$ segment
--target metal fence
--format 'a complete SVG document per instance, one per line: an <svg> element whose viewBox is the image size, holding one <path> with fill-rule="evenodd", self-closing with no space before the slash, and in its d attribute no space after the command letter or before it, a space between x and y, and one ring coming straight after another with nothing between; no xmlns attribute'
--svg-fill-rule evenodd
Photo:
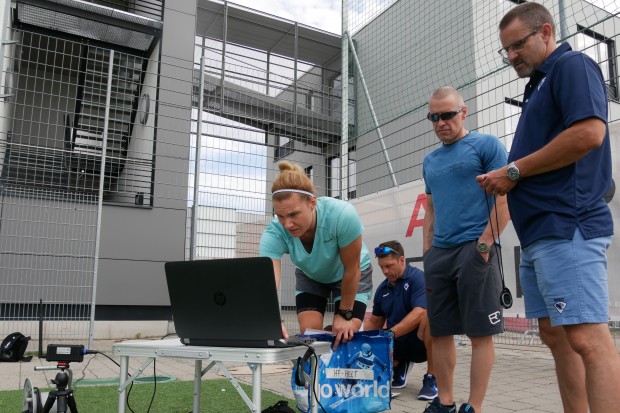
<svg viewBox="0 0 620 413"><path fill-rule="evenodd" d="M318 195L346 198L356 206L366 229L364 239L370 248L387 239L400 239L413 263L421 254L415 212L423 158L437 143L425 116L429 94L437 87L450 83L463 91L470 111L469 127L497 135L509 146L518 114L523 84L497 56L497 22L516 1L426 2L344 1L345 38L223 1L199 1L193 44L158 43L136 49L106 47L94 41L8 24L2 51L0 122L0 257L0 320L4 333L24 329L37 338L36 319L43 313L47 339L93 338L93 304L165 305L167 298L162 280L151 277L151 273L161 274L167 245L175 245L186 259L255 256L262 231L273 216L269 190L281 159L298 162L314 182ZM617 4L610 12L584 1L545 2L566 25L567 33L561 38L593 55L608 74L611 126L620 119L620 109L613 92L618 83L616 42L620 29ZM516 310L505 323L507 332L498 338L499 343L540 345L536 325ZM284 258L281 300L285 322L291 334L298 331L294 311L294 266ZM165 46L194 49L186 60L170 58ZM612 310L620 309L620 285L612 280ZM134 246L139 258L125 247L123 235L146 245ZM507 268L511 290L518 296L514 270ZM142 221L150 223L131 233L120 230ZM142 289L152 285L153 302L146 302ZM616 254L610 253L610 272L618 268ZM375 262L375 284L383 278ZM503 262L512 267L513 254ZM343 60L341 44L348 45ZM163 248L157 241L169 240Z"/></svg>
<svg viewBox="0 0 620 413"><path fill-rule="evenodd" d="M349 150L354 147L356 155L355 199L350 199L362 216L366 229L364 236L366 242L375 243L394 238L402 241L409 260L420 266L422 251L421 224L424 214L422 167L424 156L440 144L426 118L430 94L439 87L449 85L459 89L469 110L465 128L498 136L509 152L519 115L526 79L519 79L512 68L496 53L500 46L497 26L504 14L523 1L517 0L451 2L423 2L356 0L344 0L343 5L343 77L346 70L352 80L342 94L356 103L343 128L343 135L349 137ZM620 33L620 3L611 0L591 1L538 0L550 10L556 23L556 41L569 43L573 49L583 51L599 64L607 85L609 101L609 122L613 148L618 148L620 111L618 96L618 37ZM498 343L540 345L536 323L525 319L523 299L517 275L520 249L514 230L510 224L501 236L504 270L507 284L515 297L515 306L506 312L506 333L495 338ZM620 269L620 240L615 239L609 251L610 323L612 330L620 315L620 284L613 275ZM611 192L609 203L614 216L620 215L620 204ZM618 153L613 150L614 180L618 179ZM455 200L455 211L464 207ZM342 153L346 156L344 143Z"/></svg>
<svg viewBox="0 0 620 413"><path fill-rule="evenodd" d="M102 203L124 205L144 205L152 202L153 139L145 143L131 137L136 131L137 107L150 92L144 84L146 62L143 57L53 35L14 28L8 31L4 57L2 119L0 194L0 307L1 335L19 330L28 332L33 339L39 339L39 320L46 340L92 340L96 291Z"/></svg>

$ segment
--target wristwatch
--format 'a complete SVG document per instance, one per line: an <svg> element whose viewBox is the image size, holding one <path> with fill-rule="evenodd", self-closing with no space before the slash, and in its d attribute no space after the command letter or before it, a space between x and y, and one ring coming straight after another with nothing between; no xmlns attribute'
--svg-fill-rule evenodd
<svg viewBox="0 0 620 413"><path fill-rule="evenodd" d="M353 314L352 310L348 309L338 309L337 313L344 318L344 319L348 321L352 319L353 318Z"/></svg>
<svg viewBox="0 0 620 413"><path fill-rule="evenodd" d="M486 253L489 251L489 247L488 244L482 242L478 242L476 246L476 250L481 253Z"/></svg>
<svg viewBox="0 0 620 413"><path fill-rule="evenodd" d="M506 172L506 176L512 181L515 182L519 181L520 177L520 172L518 168L515 163L516 162L511 162L508 166L508 168Z"/></svg>

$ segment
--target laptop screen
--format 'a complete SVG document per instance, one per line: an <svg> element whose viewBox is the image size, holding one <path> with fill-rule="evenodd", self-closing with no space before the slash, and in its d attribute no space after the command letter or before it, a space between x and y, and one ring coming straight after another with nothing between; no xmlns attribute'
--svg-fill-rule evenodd
<svg viewBox="0 0 620 413"><path fill-rule="evenodd" d="M268 347L278 345L277 341L282 337L280 313L272 261L266 257L253 257L249 258L220 259L170 262L164 263L175 329L182 342L189 345L240 347Z"/></svg>

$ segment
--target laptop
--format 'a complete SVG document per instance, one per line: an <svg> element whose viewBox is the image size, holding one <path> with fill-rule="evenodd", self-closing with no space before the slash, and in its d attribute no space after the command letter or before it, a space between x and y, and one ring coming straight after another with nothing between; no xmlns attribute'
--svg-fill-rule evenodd
<svg viewBox="0 0 620 413"><path fill-rule="evenodd" d="M259 348L272 347L289 347L296 344L282 341L281 319L272 261L267 257L244 258L165 262L165 271L172 312L176 333L184 344L194 346L249 347Z"/></svg>

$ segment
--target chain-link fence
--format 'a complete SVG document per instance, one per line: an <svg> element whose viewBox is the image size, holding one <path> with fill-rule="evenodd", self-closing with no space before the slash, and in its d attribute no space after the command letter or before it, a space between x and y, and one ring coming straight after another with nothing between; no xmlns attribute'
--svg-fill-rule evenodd
<svg viewBox="0 0 620 413"><path fill-rule="evenodd" d="M356 198L351 200L362 216L366 229L364 236L366 243L375 244L393 238L403 242L406 253L413 265L421 265L422 245L422 224L426 202L422 177L422 163L425 155L440 144L426 118L429 96L438 87L450 85L458 89L464 97L468 110L465 128L498 136L509 151L520 113L526 79L519 79L513 69L497 52L501 47L498 34L499 21L507 11L523 1L511 0L452 2L446 1L428 2L343 0L344 59L343 70L348 69L352 82L342 95L355 100L355 110L349 114L349 149L356 152ZM607 85L609 100L609 120L613 149L618 146L620 111L618 96L618 57L616 45L620 31L620 2L608 0L594 1L539 1L550 10L556 23L556 39L586 53L599 63ZM522 293L517 275L520 250L513 228L511 224L501 236L504 272L507 284L516 298L514 307L506 311L506 333L496 340L503 343L540 344L535 323L525 318ZM620 284L613 275L620 269L618 239L609 251L610 314L614 323L620 317ZM614 217L620 212L619 200L610 193L610 204ZM614 178L618 170L618 152L614 151ZM454 201L455 214L466 206Z"/></svg>
<svg viewBox="0 0 620 413"><path fill-rule="evenodd" d="M51 338L92 337L93 309L113 322L106 328L117 330L124 320L150 314L151 319L169 317L163 261L257 256L260 234L273 217L270 186L282 159L299 163L316 185L317 195L347 198L357 209L365 227L364 240L370 249L391 238L400 240L412 265L420 265L422 221L425 203L421 169L423 158L438 142L426 117L429 94L439 86L454 85L464 94L469 111L466 128L497 135L510 148L525 84L499 56L498 19L519 1L418 2L414 1L344 0L343 37L223 1L200 1L195 10L176 10L182 3L165 5L165 28L150 20L119 23L114 29L133 30L130 35L95 39L88 24L47 27L19 1L6 19L2 55L0 119L1 200L0 221L0 320L4 331L21 330L36 338L35 322L41 312ZM599 62L608 84L614 167L617 174L619 124L617 39L620 31L619 4L610 0L598 1L544 1L558 22L558 39L588 53ZM536 325L524 318L521 293L515 268L520 248L510 228L502 236L506 281L516 298L500 343L540 345ZM292 334L298 329L294 308L294 266L284 258L281 300L285 322ZM620 283L610 276L612 322L620 317ZM618 271L618 241L610 251L610 275ZM148 334L144 322L135 330L114 331L125 337ZM384 279L373 258L375 286ZM616 197L610 203L616 217L620 209Z"/></svg>

